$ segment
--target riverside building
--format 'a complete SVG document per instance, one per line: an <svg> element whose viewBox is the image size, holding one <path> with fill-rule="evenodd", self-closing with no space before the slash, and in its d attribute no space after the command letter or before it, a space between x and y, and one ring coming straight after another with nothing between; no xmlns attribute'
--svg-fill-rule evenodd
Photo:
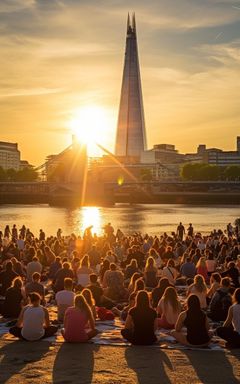
<svg viewBox="0 0 240 384"><path fill-rule="evenodd" d="M20 151L18 149L18 145L17 143L13 143L0 141L0 165L4 170L11 169L19 170L21 167L20 155Z"/></svg>

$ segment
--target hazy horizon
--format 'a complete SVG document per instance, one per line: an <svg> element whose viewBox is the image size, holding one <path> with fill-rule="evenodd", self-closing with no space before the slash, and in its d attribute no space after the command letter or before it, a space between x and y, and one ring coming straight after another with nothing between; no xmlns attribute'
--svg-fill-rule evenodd
<svg viewBox="0 0 240 384"><path fill-rule="evenodd" d="M124 58L127 12L136 12L138 42L148 146L158 143L174 144L180 152L195 152L198 144L229 149L236 149L236 137L239 133L240 78L239 74L240 54L240 2L228 0L158 0L149 1L146 5L143 0L126 1L28 0L2 0L0 4L1 55L0 60L0 80L1 84L0 99L0 140L18 142L23 158L36 165L42 163L47 155L61 152L71 141L71 122L82 108L96 108L103 113L105 129L101 144L113 151L114 145Z"/></svg>

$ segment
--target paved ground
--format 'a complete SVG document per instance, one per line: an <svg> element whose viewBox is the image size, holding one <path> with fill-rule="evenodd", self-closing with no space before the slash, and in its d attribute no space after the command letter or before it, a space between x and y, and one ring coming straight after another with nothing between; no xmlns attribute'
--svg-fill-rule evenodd
<svg viewBox="0 0 240 384"><path fill-rule="evenodd" d="M195 351L181 351L165 350L149 347L116 347L104 346L63 344L55 346L47 342L36 342L32 343L22 342L6 342L0 341L0 384L23 384L27 383L36 384L46 384L50 383L59 384L87 384L91 383L126 384L138 383L143 384L198 383L235 384L240 383L240 350L234 350L229 352Z"/></svg>

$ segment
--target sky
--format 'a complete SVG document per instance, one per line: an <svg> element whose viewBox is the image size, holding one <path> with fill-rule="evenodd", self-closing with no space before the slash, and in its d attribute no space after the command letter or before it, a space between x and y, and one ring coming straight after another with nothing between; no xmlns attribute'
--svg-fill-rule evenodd
<svg viewBox="0 0 240 384"><path fill-rule="evenodd" d="M0 140L18 142L22 157L35 165L40 165L48 154L58 153L71 143L71 122L83 108L97 108L103 112L106 125L101 144L113 151L116 131L125 45L127 12L136 12L138 42L148 147L152 149L153 143L173 143L180 152L194 152L199 144L231 150L236 148L236 137L240 132L240 0L127 0L0 0Z"/></svg>

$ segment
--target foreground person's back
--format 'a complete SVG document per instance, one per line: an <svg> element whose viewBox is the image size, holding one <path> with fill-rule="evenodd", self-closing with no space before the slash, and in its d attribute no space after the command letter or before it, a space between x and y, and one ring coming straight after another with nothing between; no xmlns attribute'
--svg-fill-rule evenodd
<svg viewBox="0 0 240 384"><path fill-rule="evenodd" d="M125 327L121 332L123 337L133 344L138 345L150 345L156 342L157 339L155 335L155 332L157 328L157 314L155 310L150 307L149 299L148 295L146 291L139 291L136 297L136 304L129 312L126 320Z"/></svg>

